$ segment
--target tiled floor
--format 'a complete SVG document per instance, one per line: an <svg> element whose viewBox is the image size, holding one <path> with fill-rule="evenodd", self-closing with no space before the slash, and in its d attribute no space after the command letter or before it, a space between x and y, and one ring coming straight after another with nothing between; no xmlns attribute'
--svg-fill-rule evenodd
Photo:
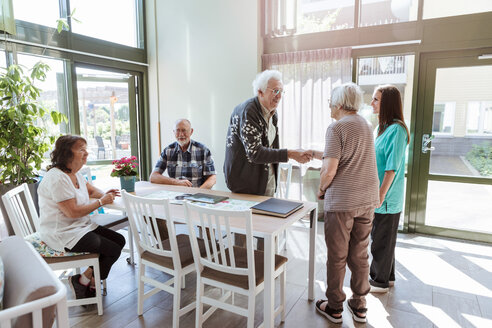
<svg viewBox="0 0 492 328"><path fill-rule="evenodd" d="M288 249L285 255L289 258L287 277L287 315L285 323L275 322L280 327L388 327L492 327L492 246L488 245L417 235L399 234L396 253L397 263L397 277L395 285L387 294L371 294L367 296L369 310L367 325L355 324L346 308L343 314L343 325L331 324L314 310L314 302L307 301L308 240L307 229L300 224L289 229L288 240ZM126 263L125 254L115 265L108 279L108 295L104 297L104 315L99 317L95 309L74 308L70 309L70 322L73 327L171 327L172 319L172 298L168 293L161 292L153 296L144 303L144 316L137 317L137 286L136 282L137 270ZM316 298L323 298L326 278L326 249L324 243L322 223L320 223L317 248ZM205 323L203 327L245 327L247 321L239 316L219 310ZM195 277L193 273L186 280L187 287L183 292L183 305L191 302L194 298ZM182 317L180 327L194 327L194 310ZM262 293L257 298L255 327L262 322ZM344 287L348 297L351 293L349 287L350 271L347 271ZM163 279L164 275L155 271L151 273L158 279Z"/></svg>

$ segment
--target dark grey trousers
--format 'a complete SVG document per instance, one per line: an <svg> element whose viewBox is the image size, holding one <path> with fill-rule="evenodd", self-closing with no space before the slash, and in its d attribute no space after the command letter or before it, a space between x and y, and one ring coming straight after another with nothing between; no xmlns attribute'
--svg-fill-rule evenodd
<svg viewBox="0 0 492 328"><path fill-rule="evenodd" d="M368 254L369 237L371 230L374 211L372 207L345 212L324 212L324 218L325 240L328 252L327 257L327 288L325 294L328 299L328 306L333 309L343 309L343 303L346 299L346 295L343 290L343 284L347 264L351 272L350 286L352 291L352 297L347 301L351 306L357 309L366 308L366 301L365 296L370 292L370 286L368 280L369 269Z"/></svg>
<svg viewBox="0 0 492 328"><path fill-rule="evenodd" d="M384 288L389 287L389 281L395 281L395 250L398 226L401 212L394 214L383 214L375 213L371 235L372 241L371 248L372 260L370 270L371 285Z"/></svg>

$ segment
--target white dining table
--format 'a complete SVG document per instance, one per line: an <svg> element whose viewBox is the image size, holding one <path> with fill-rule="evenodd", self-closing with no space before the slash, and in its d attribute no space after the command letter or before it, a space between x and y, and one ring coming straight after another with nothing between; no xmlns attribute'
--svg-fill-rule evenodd
<svg viewBox="0 0 492 328"><path fill-rule="evenodd" d="M264 238L264 327L274 327L275 280L273 276L274 272L275 240L286 229L297 221L304 217L309 216L310 223L309 242L309 259L308 282L308 300L314 300L315 264L315 244L317 229L317 203L304 201L302 208L285 218L256 214L252 214L253 236ZM243 194L220 191L170 185L156 184L144 181L136 182L135 191L131 193L141 197L162 191L186 193L197 193L197 192L228 197L232 199L260 202L270 198L265 196ZM184 205L170 203L170 212L174 220L185 222L184 211ZM109 208L125 211L125 207L122 199L118 197L113 204L105 206ZM233 227L238 231L245 231L245 226L239 226Z"/></svg>

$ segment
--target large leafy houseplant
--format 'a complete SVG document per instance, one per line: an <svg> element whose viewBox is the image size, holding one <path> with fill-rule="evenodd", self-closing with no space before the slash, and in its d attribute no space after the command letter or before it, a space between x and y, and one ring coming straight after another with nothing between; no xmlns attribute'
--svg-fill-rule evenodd
<svg viewBox="0 0 492 328"><path fill-rule="evenodd" d="M25 182L32 184L43 161L43 155L51 148L56 136L50 136L46 128L39 124L48 114L55 125L67 120L66 116L56 111L48 111L38 100L41 91L34 83L45 80L49 66L39 61L30 71L28 75L24 74L24 69L18 65L11 65L8 69L2 68L0 72L0 184L20 185Z"/></svg>

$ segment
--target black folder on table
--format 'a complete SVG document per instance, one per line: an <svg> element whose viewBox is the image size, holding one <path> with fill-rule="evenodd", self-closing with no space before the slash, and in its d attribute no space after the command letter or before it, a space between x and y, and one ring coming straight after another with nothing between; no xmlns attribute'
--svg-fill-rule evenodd
<svg viewBox="0 0 492 328"><path fill-rule="evenodd" d="M253 213L257 214L261 214L268 215L285 218L286 217L303 207L303 203L290 201L276 198L271 198L264 201L252 207L251 208Z"/></svg>
<svg viewBox="0 0 492 328"><path fill-rule="evenodd" d="M186 195L184 198L188 200L199 202L207 203L211 204L215 204L225 200L229 198L229 197L224 196L220 196L202 193L197 193L190 195Z"/></svg>

